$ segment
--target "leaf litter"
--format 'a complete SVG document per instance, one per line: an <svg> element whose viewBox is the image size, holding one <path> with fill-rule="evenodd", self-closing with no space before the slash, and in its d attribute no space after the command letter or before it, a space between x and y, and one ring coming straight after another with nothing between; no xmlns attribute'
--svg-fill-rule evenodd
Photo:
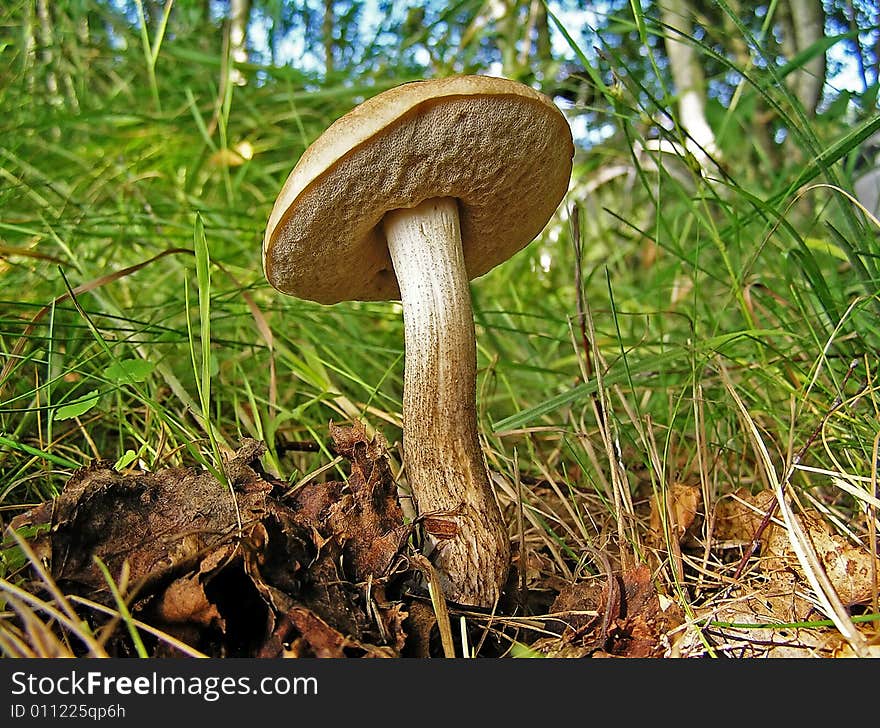
<svg viewBox="0 0 880 728"><path fill-rule="evenodd" d="M741 580L720 591L695 611L694 618L670 652L675 656L692 657L710 654L743 657L783 658L844 656L852 650L843 636L829 625L819 610L785 525L772 517L777 499L771 490L763 490L753 494L742 488L715 504L713 537L720 546L757 547L753 578L749 579L747 588ZM880 562L865 545L854 542L830 530L826 520L816 509L804 508L795 517L814 550L837 595L848 608L868 605L876 591ZM876 645L869 645L868 651L876 651Z"/></svg>
<svg viewBox="0 0 880 728"><path fill-rule="evenodd" d="M413 545L415 524L405 518L383 440L358 423L345 428L330 424L334 452L349 464L345 481L308 481L294 488L262 470L263 443L247 439L222 463L228 486L203 469L177 467L142 473L118 470L101 459L73 473L60 496L14 518L9 527L28 539L29 550L61 592L103 607L82 612L94 634L101 635L107 655L134 655L134 645L114 614L115 598L100 566L105 565L126 600L131 617L152 630L142 635L151 656L183 655L182 644L208 656L309 657L432 657L450 653L449 642L441 648L442 624L425 588L423 563ZM505 597L491 616L463 610L469 637L485 656L502 655L510 644L525 638L534 654L549 657L655 658L718 655L775 657L848 655L852 649L835 629L823 625L783 523L770 518L774 493L741 490L716 502L707 519L700 488L676 482L649 500L645 559L612 561L616 548L587 546L590 568L584 577L564 579L547 565L553 560L539 547L517 553ZM806 508L797 515L835 589L848 607L867 603L875 593L879 565L864 545L830 531L821 515ZM706 553L706 537L714 555L741 551L754 540L757 554L748 588L735 579L684 614L668 580L657 577L665 567L679 577ZM24 587L49 599L52 593L36 569Z"/></svg>
<svg viewBox="0 0 880 728"><path fill-rule="evenodd" d="M223 463L230 488L205 471L192 468L169 468L150 473L120 473L104 460L74 472L59 497L15 517L9 528L37 533L30 545L63 593L83 596L108 607L114 604L112 593L96 561L103 561L127 598L132 616L159 628L210 656L396 656L403 653L407 610L400 598L402 582L414 576L404 553L412 527L405 524L381 439L368 439L362 426L330 427L336 450L351 463L347 482L312 482L291 493L285 493L286 484L262 472L259 462L266 446L249 439ZM120 629L106 646L109 654L131 655L131 646ZM152 647L154 655L175 654L158 640ZM44 587L36 579L28 586L37 593ZM92 614L93 627L100 628L101 615Z"/></svg>

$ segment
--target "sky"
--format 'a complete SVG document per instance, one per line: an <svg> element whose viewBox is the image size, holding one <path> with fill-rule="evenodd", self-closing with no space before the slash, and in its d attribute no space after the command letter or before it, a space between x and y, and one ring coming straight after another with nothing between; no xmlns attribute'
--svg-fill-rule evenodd
<svg viewBox="0 0 880 728"><path fill-rule="evenodd" d="M574 8L554 0L548 0L547 5L550 10L577 40L577 34L574 29L594 28L600 25L599 18L603 15L602 2L593 2L591 8L585 9ZM323 59L307 53L302 35L291 34L277 50L278 60L285 63L296 62L306 70L320 70L323 66ZM863 90L854 60L847 55L843 44L835 44L828 53L842 64L841 72L829 80L833 88L840 90L844 89L857 92ZM361 0L362 10L362 36L367 39L374 35L385 17L381 14L379 0ZM269 27L268 21L262 17L255 17L250 32L250 41L257 50L268 54L267 38ZM554 55L560 58L571 57L572 52L561 32L551 23L550 31ZM404 20L410 7L427 3L395 2L392 6L392 19ZM217 16L225 14L228 2L215 2ZM500 68L488 68L487 72L500 72ZM425 52L424 64L429 61Z"/></svg>
<svg viewBox="0 0 880 728"><path fill-rule="evenodd" d="M594 28L600 25L599 15L603 12L601 2L593 3L592 9L577 9L553 0L549 0L547 4L550 10L584 48L589 49L599 44L599 39L581 38L572 30ZM304 36L293 32L276 50L276 58L283 63L295 63L304 70L319 71L323 70L323 58L307 52ZM846 54L843 45L839 43L830 48L829 57L840 62L841 71L826 81L831 89L858 92L863 90L854 60ZM372 38L384 19L379 10L379 0L362 0L362 34L364 38ZM590 129L585 115L577 115L572 120L573 133L578 141L590 145L600 141L612 130ZM257 50L268 55L267 39L270 26L265 18L255 16L250 31L250 41ZM573 54L564 36L551 21L550 27L552 47L556 58L571 58ZM403 21L409 8L417 3L397 2L392 4L392 18ZM485 69L486 73L493 75L502 75L501 64L495 64ZM424 58L415 60L427 66L430 61L426 49L415 50L424 54ZM559 104L564 106L564 99Z"/></svg>

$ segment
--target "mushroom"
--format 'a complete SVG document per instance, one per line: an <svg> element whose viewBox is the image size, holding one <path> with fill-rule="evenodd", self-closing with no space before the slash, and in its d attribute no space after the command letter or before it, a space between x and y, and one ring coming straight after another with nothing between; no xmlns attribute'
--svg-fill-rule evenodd
<svg viewBox="0 0 880 728"><path fill-rule="evenodd" d="M269 283L283 293L329 305L346 300L401 300L404 323L403 455L407 480L433 551L431 555L447 599L468 606L490 608L499 597L510 563L509 537L488 476L479 441L476 408L476 347L468 280L485 273L530 243L542 230L568 189L573 153L572 133L563 114L547 97L519 82L488 76L459 76L405 84L375 95L336 121L306 150L284 184L269 218L263 244L263 265Z"/></svg>

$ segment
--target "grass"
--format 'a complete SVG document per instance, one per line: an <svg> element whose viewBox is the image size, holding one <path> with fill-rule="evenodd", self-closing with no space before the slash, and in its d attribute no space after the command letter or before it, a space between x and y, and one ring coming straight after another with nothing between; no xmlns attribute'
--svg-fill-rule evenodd
<svg viewBox="0 0 880 728"><path fill-rule="evenodd" d="M472 284L478 339L478 398L484 449L508 514L522 499L522 540L540 572L571 581L595 570L590 555L599 548L654 558L656 582L691 616L730 587L732 566L711 552L711 510L740 486L753 491L784 485L795 499L819 509L833 530L875 551L876 478L878 226L847 197L850 158L859 144L880 127L877 116L851 126L842 118L804 118L772 69L741 69L740 104L723 112L724 175L713 183L682 159L666 158L656 171L650 156L633 153L670 108L633 79L602 89L614 105L616 133L599 147L577 154L570 196L543 234L522 253ZM326 307L285 297L269 288L261 272L260 247L266 217L281 183L308 142L360 99L405 78L329 84L288 69L262 68L266 83L235 87L218 82L221 55L121 25L126 50L73 42L74 29L59 22L65 40L51 66L35 64L13 45L14 63L1 84L0 185L0 511L5 517L58 494L73 469L100 457L144 469L197 462L221 475L220 453L247 435L267 442L266 466L291 484L328 466L327 423L362 418L399 447L403 359L402 321L397 303L354 303ZM646 505L679 481L698 486L703 498L705 555L676 558L666 522L664 546L647 542ZM17 570L2 562L4 600L29 625L40 619L73 620L75 613L29 601L14 585ZM774 161L750 135L756 100L772 108L788 134ZM810 582L824 613L852 643L859 640L826 584ZM22 651L26 635L0 629L4 652ZM50 95L45 74L53 72L63 91ZM318 443L318 451L292 450L290 443ZM96 655L101 649L88 634L82 638ZM602 175L615 165L624 171L608 180Z"/></svg>

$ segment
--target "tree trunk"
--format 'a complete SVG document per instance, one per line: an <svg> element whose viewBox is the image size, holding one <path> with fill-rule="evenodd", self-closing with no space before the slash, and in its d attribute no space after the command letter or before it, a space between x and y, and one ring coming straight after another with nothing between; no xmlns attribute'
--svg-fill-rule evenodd
<svg viewBox="0 0 880 728"><path fill-rule="evenodd" d="M36 46L37 46L34 27L34 8L31 3L27 3L24 10L25 15L22 28L22 32L24 48L23 59L23 70L26 76L26 81L29 94L33 95L35 87L34 68L35 70Z"/></svg>
<svg viewBox="0 0 880 728"><path fill-rule="evenodd" d="M251 0L231 0L230 15L230 51L231 63L230 80L235 84L241 86L246 84L247 80L243 73L237 68L235 64L244 64L248 62L247 43L247 31L250 13Z"/></svg>
<svg viewBox="0 0 880 728"><path fill-rule="evenodd" d="M335 46L333 34L335 25L335 19L333 5L333 0L325 0L324 5L324 11L322 25L322 36L325 60L325 78L329 77L334 72L334 46Z"/></svg>
<svg viewBox="0 0 880 728"><path fill-rule="evenodd" d="M541 0L537 4L536 28L537 26L536 49L537 56L543 64L549 64L552 60L552 46L546 5Z"/></svg>
<svg viewBox="0 0 880 728"><path fill-rule="evenodd" d="M546 9L543 0L531 0L528 13L528 20L521 41L518 63L518 72L530 75L539 70L545 70L552 60L551 43ZM534 44L534 62L530 62L533 44Z"/></svg>
<svg viewBox="0 0 880 728"><path fill-rule="evenodd" d="M795 53L802 53L824 37L824 12L820 0L788 0L792 38ZM824 53L819 53L790 75L790 87L802 105L806 114L810 117L814 115L820 101L825 81L826 61Z"/></svg>
<svg viewBox="0 0 880 728"><path fill-rule="evenodd" d="M47 0L36 0L36 12L39 23L39 31L41 50L41 61L46 70L46 81L50 103L59 104L62 100L59 93L59 87L56 74L53 67L53 60L54 36L51 17Z"/></svg>
<svg viewBox="0 0 880 728"><path fill-rule="evenodd" d="M686 146L704 169L711 163L710 158L718 154L714 133L708 123L705 113L705 78L696 53L687 39L693 35L691 19L693 13L686 0L662 0L659 6L664 29L664 41L670 69L678 100L678 121L687 138Z"/></svg>

